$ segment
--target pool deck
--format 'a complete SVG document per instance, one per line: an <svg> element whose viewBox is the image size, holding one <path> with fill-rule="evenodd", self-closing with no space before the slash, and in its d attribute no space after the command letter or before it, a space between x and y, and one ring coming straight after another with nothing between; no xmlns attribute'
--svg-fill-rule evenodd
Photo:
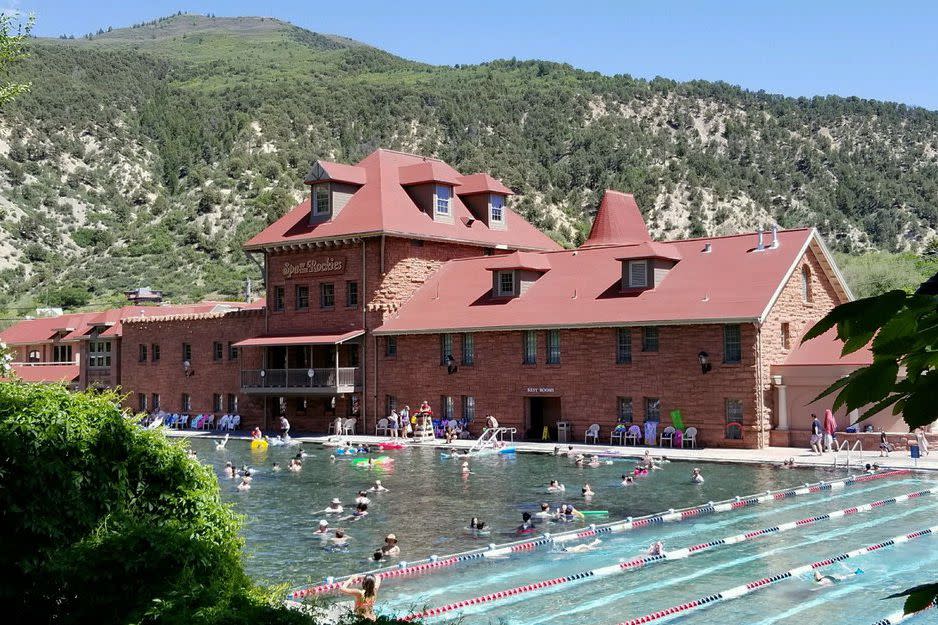
<svg viewBox="0 0 938 625"><path fill-rule="evenodd" d="M575 452L587 455L598 453L616 453L625 456L640 457L648 450L654 457L666 456L670 459L689 461L761 464L779 464L790 458L794 458L796 466L817 467L832 467L837 456L837 466L843 466L847 458L846 452L835 453L829 452L819 456L804 448L772 447L761 449L730 449L726 448L674 449L666 447L624 446L615 445L572 443ZM915 469L938 472L938 450L934 456L928 455L915 461L907 453L893 452L887 457L880 457L878 449L850 453L850 467L876 463L885 469ZM567 443L521 441L509 444L519 452L552 453L556 445L566 449ZM191 438L220 438L224 435L217 431L165 430L169 436ZM475 440L460 440L448 445L440 438L433 443L423 443L418 446L457 449L469 449L474 444ZM331 438L324 435L297 433L292 439L303 443L322 444ZM376 443L390 441L390 437L363 435L355 435L343 437L353 443ZM231 432L231 438L249 439L249 433L245 431Z"/></svg>

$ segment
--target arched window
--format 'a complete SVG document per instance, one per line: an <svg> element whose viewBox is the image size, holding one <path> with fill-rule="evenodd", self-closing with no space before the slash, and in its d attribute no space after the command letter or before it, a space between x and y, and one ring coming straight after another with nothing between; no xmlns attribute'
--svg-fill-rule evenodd
<svg viewBox="0 0 938 625"><path fill-rule="evenodd" d="M40 351L36 350L31 350L28 355L28 362L33 363L41 361L41 356Z"/></svg>
<svg viewBox="0 0 938 625"><path fill-rule="evenodd" d="M802 291L803 301L810 304L813 300L811 281L811 271L808 266L803 267L801 276L802 280Z"/></svg>

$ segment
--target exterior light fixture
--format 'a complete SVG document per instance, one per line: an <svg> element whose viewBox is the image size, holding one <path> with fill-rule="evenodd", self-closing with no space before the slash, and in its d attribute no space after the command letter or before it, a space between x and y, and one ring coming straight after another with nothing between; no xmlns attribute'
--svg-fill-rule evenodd
<svg viewBox="0 0 938 625"><path fill-rule="evenodd" d="M710 358L708 353L704 351L700 351L698 355L698 359L700 364L702 373L705 374L712 369L712 365L710 361Z"/></svg>

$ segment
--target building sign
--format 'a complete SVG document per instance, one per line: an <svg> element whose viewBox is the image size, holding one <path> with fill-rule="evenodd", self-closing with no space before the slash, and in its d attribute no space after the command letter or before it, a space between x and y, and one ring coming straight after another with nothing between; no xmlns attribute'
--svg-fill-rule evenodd
<svg viewBox="0 0 938 625"><path fill-rule="evenodd" d="M319 260L311 259L301 263L295 263L285 262L282 267L282 271L284 278L290 278L296 275L322 275L339 274L345 271L346 263L345 259L340 257L329 257Z"/></svg>
<svg viewBox="0 0 938 625"><path fill-rule="evenodd" d="M530 386L525 388L525 392L528 394L555 394L555 387L548 387Z"/></svg>

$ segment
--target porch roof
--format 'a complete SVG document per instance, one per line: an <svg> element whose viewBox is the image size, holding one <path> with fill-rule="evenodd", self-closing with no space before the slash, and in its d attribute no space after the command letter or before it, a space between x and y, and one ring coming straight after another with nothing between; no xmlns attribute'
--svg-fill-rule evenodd
<svg viewBox="0 0 938 625"><path fill-rule="evenodd" d="M304 345L329 345L340 344L352 339L362 336L365 332L364 330L354 330L348 332L337 334L279 335L274 336L266 335L249 338L235 343L234 346L241 347L293 346Z"/></svg>

